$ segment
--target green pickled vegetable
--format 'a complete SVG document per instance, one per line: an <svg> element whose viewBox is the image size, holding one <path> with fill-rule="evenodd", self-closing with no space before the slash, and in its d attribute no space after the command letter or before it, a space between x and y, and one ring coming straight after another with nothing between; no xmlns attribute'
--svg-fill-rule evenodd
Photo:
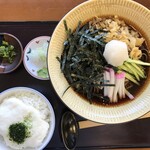
<svg viewBox="0 0 150 150"><path fill-rule="evenodd" d="M0 47L0 58L11 64L11 62L12 64L16 55L15 49L14 46L3 40Z"/></svg>
<svg viewBox="0 0 150 150"><path fill-rule="evenodd" d="M47 68L43 68L37 71L38 76L44 78L48 78L49 77L48 73L48 69Z"/></svg>

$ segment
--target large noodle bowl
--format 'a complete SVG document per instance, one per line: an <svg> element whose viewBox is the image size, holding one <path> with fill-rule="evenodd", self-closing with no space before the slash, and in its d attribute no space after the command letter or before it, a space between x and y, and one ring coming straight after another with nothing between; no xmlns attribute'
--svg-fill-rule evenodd
<svg viewBox="0 0 150 150"><path fill-rule="evenodd" d="M60 61L61 69L70 85L68 88L72 87L76 92L90 101L90 103L109 104L114 104L123 102L131 100L135 98L136 96L137 89L142 89L147 77L147 66L150 66L148 62L149 56L148 50L147 50L145 38L133 27L129 25L122 19L117 16L112 16L108 17L95 17L85 24L83 25L80 21L77 28L72 32L67 25L67 19L64 23L65 31L66 29L67 39L64 43L64 48L63 53L61 58L56 58ZM63 93L67 92L67 88Z"/></svg>

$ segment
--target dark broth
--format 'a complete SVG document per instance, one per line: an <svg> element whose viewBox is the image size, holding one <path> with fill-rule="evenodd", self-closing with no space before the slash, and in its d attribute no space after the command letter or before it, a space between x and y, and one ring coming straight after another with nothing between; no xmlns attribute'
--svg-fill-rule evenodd
<svg viewBox="0 0 150 150"><path fill-rule="evenodd" d="M144 90L148 84L149 83L148 79L149 73L149 67L144 67L145 71L145 73L147 77L146 79L141 79L139 83L140 84L139 86L134 84L129 90L130 92L134 97L134 99L133 100L138 97ZM92 104L97 105L110 107L109 106L123 105L132 101L131 99L130 99L126 96L125 98L121 99L119 99L117 103L111 103L107 104L103 103L100 99L96 98L92 99ZM83 98L81 99L87 100L85 101L90 101L86 98L87 97L83 95L78 93L79 96ZM142 46L143 46L144 49L148 49L147 48L145 41ZM146 56L148 56L148 60L146 61L149 61L150 59L148 55ZM144 58L141 58L142 61L145 61ZM144 53L146 54L147 53L143 52Z"/></svg>
<svg viewBox="0 0 150 150"><path fill-rule="evenodd" d="M95 98L94 98L90 100L88 100L86 96L75 91L75 89L73 89L80 97L86 101L90 102L95 105L99 105L107 107L119 105L122 105L130 102L131 101L126 95L126 98L120 100L120 98L117 103L109 103L107 104L103 103L101 99ZM131 94L135 97L133 100L139 96L144 90L148 84L149 80L148 82L148 78L145 79L141 79L139 83L140 84L139 86L134 84L133 85L129 90ZM145 69L145 73L147 77L149 76L149 67L144 67ZM148 56L147 57L148 60L145 60L144 57L140 60L145 61L147 61L147 63L150 59L149 60L149 55L147 54L146 54L147 53L143 51L143 53L144 53ZM148 49L147 44L144 42L143 46L142 44L143 49ZM132 27L133 26L130 26L133 30L140 31L138 30L137 29ZM90 21L91 20L84 22L84 24L83 25ZM129 27L128 23L125 21L125 22ZM119 19L125 20L124 19L123 19L119 17ZM103 92L103 91L104 90L100 91ZM129 82L131 82L130 80Z"/></svg>

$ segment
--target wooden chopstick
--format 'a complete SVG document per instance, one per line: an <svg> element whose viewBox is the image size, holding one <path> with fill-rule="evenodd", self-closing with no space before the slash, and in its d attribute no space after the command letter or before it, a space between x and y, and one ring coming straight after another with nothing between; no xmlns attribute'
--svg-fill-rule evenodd
<svg viewBox="0 0 150 150"><path fill-rule="evenodd" d="M78 122L80 130L81 129L82 129L94 127L105 125L107 124L103 124L94 122L87 120L84 121L80 121ZM150 112L149 112L143 116L137 119L139 119L150 118Z"/></svg>

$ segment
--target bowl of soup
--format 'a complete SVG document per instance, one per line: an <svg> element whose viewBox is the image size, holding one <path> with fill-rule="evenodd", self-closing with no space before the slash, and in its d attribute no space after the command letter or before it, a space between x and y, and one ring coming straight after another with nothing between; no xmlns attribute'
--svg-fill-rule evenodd
<svg viewBox="0 0 150 150"><path fill-rule="evenodd" d="M149 64L150 33L149 35L150 14L149 10L143 6L133 1L127 0L116 0L118 1L110 0L92 0L83 3L73 9L62 18L53 33L49 47L48 54L48 67L50 79L57 94L66 106L79 115L85 118L96 122L112 124L120 123L130 121L136 119L150 111L149 94L149 70L150 62Z"/></svg>

